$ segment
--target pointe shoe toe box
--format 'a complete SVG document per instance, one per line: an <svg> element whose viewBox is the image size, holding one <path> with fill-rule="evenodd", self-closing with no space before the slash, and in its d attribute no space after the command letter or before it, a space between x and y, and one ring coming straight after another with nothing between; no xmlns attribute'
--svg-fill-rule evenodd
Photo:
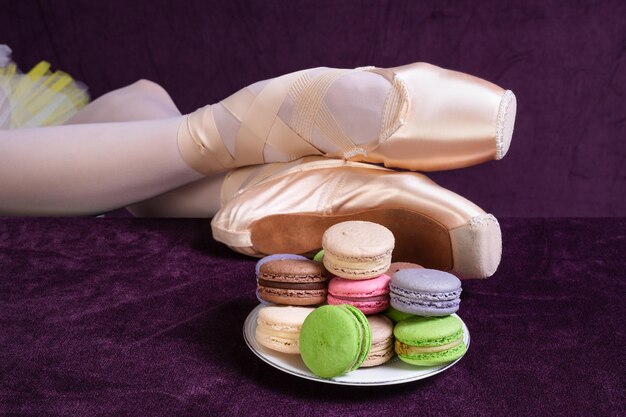
<svg viewBox="0 0 626 417"><path fill-rule="evenodd" d="M386 166L413 170L428 171L455 169L503 158L509 149L512 137L516 111L516 99L513 93L485 80L460 72L449 70L425 63L416 63L387 70L377 70L400 85L408 104L399 128L387 137L382 137L378 143L368 149L368 154L360 159L365 162L382 163Z"/></svg>

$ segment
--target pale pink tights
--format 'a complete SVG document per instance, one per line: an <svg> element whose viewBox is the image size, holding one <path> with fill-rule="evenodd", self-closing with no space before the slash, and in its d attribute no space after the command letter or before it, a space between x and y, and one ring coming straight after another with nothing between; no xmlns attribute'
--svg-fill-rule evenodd
<svg viewBox="0 0 626 417"><path fill-rule="evenodd" d="M192 170L180 157L175 139L181 115L166 91L154 82L141 80L133 84L106 94L90 103L67 122L68 127L25 129L0 131L0 215L91 215L126 206L135 216L176 217L211 217L219 208L219 192L224 174L206 178Z"/></svg>

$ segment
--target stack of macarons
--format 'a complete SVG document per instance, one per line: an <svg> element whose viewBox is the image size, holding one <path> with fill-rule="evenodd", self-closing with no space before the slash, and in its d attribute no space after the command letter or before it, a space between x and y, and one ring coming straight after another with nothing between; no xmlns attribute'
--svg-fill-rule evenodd
<svg viewBox="0 0 626 417"><path fill-rule="evenodd" d="M413 365L426 366L437 365L455 360L465 353L461 320L451 314L459 309L461 288L459 279L448 273L423 268L419 265L405 262L390 263L395 240L393 234L383 226L370 222L352 221L337 224L329 228L323 235L323 250L312 260L293 254L278 254L265 257L258 262L256 268L258 300L266 304L260 311L257 319L256 338L261 345L282 353L300 354L306 366L316 375L326 378L339 376L358 368L384 364L397 353L400 359Z"/></svg>
<svg viewBox="0 0 626 417"><path fill-rule="evenodd" d="M389 283L391 278L385 273L390 268L392 253L395 242L394 237L390 230L379 224L362 221L350 221L337 224L327 229L323 235L322 242L324 254L322 260L326 270L335 275L329 282L327 303L331 305L349 304L355 306L367 315L380 313L389 307Z"/></svg>
<svg viewBox="0 0 626 417"><path fill-rule="evenodd" d="M391 307L386 311L386 315L397 323L394 329L395 349L399 358L407 363L423 366L439 365L455 360L463 355L467 348L463 340L462 322L459 318L451 315L459 310L461 289L461 281L453 275L443 271L421 268L408 268L395 271L391 276L390 289Z"/></svg>

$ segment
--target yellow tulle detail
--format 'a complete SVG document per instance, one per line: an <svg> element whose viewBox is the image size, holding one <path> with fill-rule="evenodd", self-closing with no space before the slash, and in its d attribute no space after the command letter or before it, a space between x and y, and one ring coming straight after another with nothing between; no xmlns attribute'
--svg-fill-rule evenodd
<svg viewBox="0 0 626 417"><path fill-rule="evenodd" d="M50 72L50 64L43 60L26 74L21 74L13 61L4 67L0 67L0 128L9 129L62 124L89 102L89 98L86 87L77 82L69 75L61 71Z"/></svg>

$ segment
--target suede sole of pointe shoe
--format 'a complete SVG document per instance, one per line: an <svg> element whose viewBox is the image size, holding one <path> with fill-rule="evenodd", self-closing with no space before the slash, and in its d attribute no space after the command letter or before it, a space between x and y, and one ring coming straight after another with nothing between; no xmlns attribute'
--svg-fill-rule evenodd
<svg viewBox="0 0 626 417"><path fill-rule="evenodd" d="M322 245L322 236L325 230L337 223L356 220L375 222L383 225L392 231L396 240L396 244L393 253L393 261L401 261L417 263L429 268L450 271L463 278L485 278L494 274L499 264L501 255L501 233L498 223L492 215L479 216L471 219L466 225L450 230L438 222L425 216L421 213L399 208L395 209L386 208L370 210L346 215L327 216L312 214L294 214L272 215L258 220L251 226L251 241L256 250L265 254L282 253L315 254ZM276 233L280 230L290 230L290 233Z"/></svg>

